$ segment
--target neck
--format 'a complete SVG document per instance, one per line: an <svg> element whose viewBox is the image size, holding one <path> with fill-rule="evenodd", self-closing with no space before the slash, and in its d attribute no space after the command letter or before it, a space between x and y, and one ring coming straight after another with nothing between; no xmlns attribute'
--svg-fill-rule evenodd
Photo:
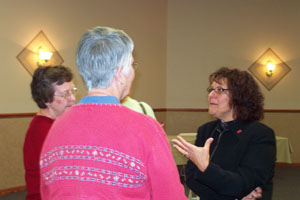
<svg viewBox="0 0 300 200"><path fill-rule="evenodd" d="M110 94L104 91L97 91L93 90L88 92L88 96L112 96Z"/></svg>
<svg viewBox="0 0 300 200"><path fill-rule="evenodd" d="M120 96L118 92L115 92L117 91L110 87L105 89L98 88L94 88L90 91L89 91L87 96L114 96L118 98L119 100L120 98Z"/></svg>
<svg viewBox="0 0 300 200"><path fill-rule="evenodd" d="M39 115L47 117L55 120L57 117L54 113L53 113L47 108L43 109L40 109L37 113L37 115Z"/></svg>

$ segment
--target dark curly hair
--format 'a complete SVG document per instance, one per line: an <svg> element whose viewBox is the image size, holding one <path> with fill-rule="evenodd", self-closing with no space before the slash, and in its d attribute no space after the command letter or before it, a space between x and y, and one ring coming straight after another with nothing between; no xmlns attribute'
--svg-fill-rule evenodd
<svg viewBox="0 0 300 200"><path fill-rule="evenodd" d="M44 103L52 102L53 100L55 90L54 87L56 85L62 85L63 83L72 81L73 77L71 70L63 66L40 66L35 70L31 84L31 91L32 97L37 104L39 108L47 108L47 105Z"/></svg>
<svg viewBox="0 0 300 200"><path fill-rule="evenodd" d="M220 84L224 80L228 86L230 97L229 107L233 108L234 117L236 120L247 121L257 121L263 119L264 115L263 109L264 101L264 97L260 90L259 86L252 76L246 71L242 71L238 69L230 69L226 67L223 67L218 70L209 76L209 81L211 85L213 81Z"/></svg>

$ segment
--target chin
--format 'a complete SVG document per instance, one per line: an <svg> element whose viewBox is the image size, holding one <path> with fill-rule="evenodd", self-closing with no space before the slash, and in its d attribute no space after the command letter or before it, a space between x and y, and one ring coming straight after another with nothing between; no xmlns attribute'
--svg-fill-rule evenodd
<svg viewBox="0 0 300 200"><path fill-rule="evenodd" d="M211 116L214 112L215 113L213 109L211 108L209 108L208 111L208 112Z"/></svg>
<svg viewBox="0 0 300 200"><path fill-rule="evenodd" d="M216 117L216 112L209 110L208 112L212 117Z"/></svg>

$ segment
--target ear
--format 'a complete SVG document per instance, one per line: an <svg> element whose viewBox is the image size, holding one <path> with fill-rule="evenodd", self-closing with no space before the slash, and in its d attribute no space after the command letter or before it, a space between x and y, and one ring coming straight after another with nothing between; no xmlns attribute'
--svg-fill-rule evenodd
<svg viewBox="0 0 300 200"><path fill-rule="evenodd" d="M51 103L47 102L45 103L44 103L47 107L48 109L50 105L50 104Z"/></svg>
<svg viewBox="0 0 300 200"><path fill-rule="evenodd" d="M124 75L122 71L123 70L123 66L122 68L121 66L117 68L117 71L114 77L114 79L117 81L115 82L124 83Z"/></svg>

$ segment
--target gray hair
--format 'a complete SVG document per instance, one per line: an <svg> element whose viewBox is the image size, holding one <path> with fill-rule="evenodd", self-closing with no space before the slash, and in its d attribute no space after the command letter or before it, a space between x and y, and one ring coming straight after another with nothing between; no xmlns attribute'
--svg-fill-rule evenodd
<svg viewBox="0 0 300 200"><path fill-rule="evenodd" d="M78 46L76 56L77 68L83 79L87 88L89 91L93 88L108 88L111 83L114 76L116 72L118 67L123 67L122 73L129 75L132 58L132 53L134 46L134 44L132 40L124 31L115 29L108 27L95 27L84 34Z"/></svg>

